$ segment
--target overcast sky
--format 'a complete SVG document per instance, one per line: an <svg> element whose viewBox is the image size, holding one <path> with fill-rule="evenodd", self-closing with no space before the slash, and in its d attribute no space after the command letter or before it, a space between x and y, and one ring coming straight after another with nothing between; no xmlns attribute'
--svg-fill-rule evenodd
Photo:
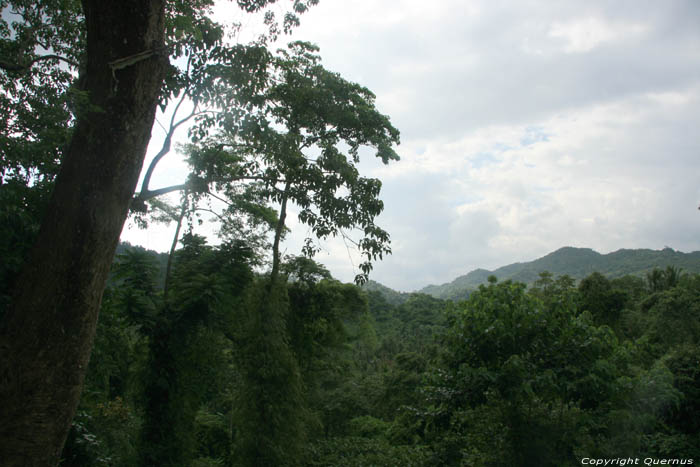
<svg viewBox="0 0 700 467"><path fill-rule="evenodd" d="M362 163L364 174L382 179L385 210L377 222L391 233L393 255L376 265L371 278L398 290L411 291L432 283L445 283L478 267L493 269L516 261L531 261L563 246L590 247L604 254L625 247L700 251L700 1L511 1L323 0L306 14L293 38L318 43L325 67L369 88L377 95L377 106L401 132L400 161L386 166L373 162ZM341 280L352 280L354 267L344 245L330 242L317 257ZM142 234L128 228L123 237L161 251L168 248L167 234L154 230ZM298 241L307 231L291 223L295 231L287 245L287 253L298 253ZM160 175L176 177L181 167L175 164Z"/></svg>

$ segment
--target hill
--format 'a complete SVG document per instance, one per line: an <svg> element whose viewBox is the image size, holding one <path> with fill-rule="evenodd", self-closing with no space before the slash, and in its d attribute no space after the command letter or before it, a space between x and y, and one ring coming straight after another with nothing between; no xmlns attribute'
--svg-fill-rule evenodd
<svg viewBox="0 0 700 467"><path fill-rule="evenodd" d="M411 293L398 292L375 281L370 280L362 286L363 290L370 292L379 292L389 304L396 306L400 305L407 301L411 297Z"/></svg>
<svg viewBox="0 0 700 467"><path fill-rule="evenodd" d="M477 269L457 278L449 283L424 287L419 292L428 294L437 298L457 300L464 298L481 284L485 283L490 275L494 275L501 281L510 279L532 285L542 271L548 271L557 276L567 274L577 280L581 279L596 271L612 278L628 275L642 276L647 272L655 268L664 268L669 265L680 268L685 272L700 273L700 251L685 253L668 248L661 250L639 249L623 249L607 254L601 254L591 249L585 248L564 247L532 262L515 263L490 271L483 269Z"/></svg>

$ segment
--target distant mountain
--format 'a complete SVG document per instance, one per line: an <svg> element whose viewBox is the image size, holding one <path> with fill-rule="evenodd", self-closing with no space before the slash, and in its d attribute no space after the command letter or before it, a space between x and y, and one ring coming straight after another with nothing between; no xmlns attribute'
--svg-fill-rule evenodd
<svg viewBox="0 0 700 467"><path fill-rule="evenodd" d="M410 293L398 292L375 281L370 280L362 286L363 290L370 292L378 292L382 294L384 298L389 304L396 305L401 305L409 299L411 295Z"/></svg>
<svg viewBox="0 0 700 467"><path fill-rule="evenodd" d="M668 248L661 250L637 249L623 249L604 255L587 248L564 247L534 261L508 265L492 271L477 269L448 283L440 285L430 285L418 291L439 298L456 300L466 298L470 291L475 290L481 284L485 283L490 275L496 276L499 281L510 280L531 284L538 279L540 272L549 271L555 276L567 274L575 279L579 280L596 271L610 278L620 277L626 275L642 275L656 267L663 268L669 265L680 268L685 272L700 273L700 251L685 253Z"/></svg>

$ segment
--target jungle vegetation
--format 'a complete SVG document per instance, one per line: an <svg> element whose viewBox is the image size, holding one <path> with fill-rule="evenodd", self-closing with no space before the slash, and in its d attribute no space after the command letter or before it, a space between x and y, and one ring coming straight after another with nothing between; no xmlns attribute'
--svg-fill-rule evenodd
<svg viewBox="0 0 700 467"><path fill-rule="evenodd" d="M374 221L382 211L381 182L359 173L360 158L370 156L389 164L398 160L399 132L376 107L373 92L323 67L317 46L297 41L276 50L269 45L295 27L317 0L289 0L281 17L272 0L237 0L242 11L261 16L266 31L249 43L231 43L225 28L210 17L213 0L171 1L17 0L0 2L0 253L0 458L6 466L335 466L388 465L553 466L579 465L580 457L699 458L700 277L673 266L612 278L594 271L576 279L543 271L532 284L492 277L462 300L443 300L422 293L391 296L363 287L375 262L391 252L389 234ZM319 238L340 237L354 245L363 259L354 284L342 284L313 259ZM117 243L128 215L146 227L153 221L171 222L174 232L170 253L165 256ZM189 164L188 178L177 186L153 187L154 168L171 153L174 133L188 125L189 143L181 149ZM293 205L310 235L299 254L282 256L280 245L289 230L288 207ZM164 142L138 183L158 106L172 110ZM219 239L213 245L197 231L202 211L219 219ZM170 205L161 196L178 193L180 202Z"/></svg>

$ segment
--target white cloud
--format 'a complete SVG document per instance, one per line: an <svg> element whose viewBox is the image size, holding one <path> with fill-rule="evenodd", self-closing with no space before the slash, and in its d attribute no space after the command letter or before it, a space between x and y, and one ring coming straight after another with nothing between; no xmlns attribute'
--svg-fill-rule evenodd
<svg viewBox="0 0 700 467"><path fill-rule="evenodd" d="M610 22L602 18L590 17L577 18L563 22L556 21L551 25L548 35L553 38L563 40L564 46L563 50L568 53L583 53L588 52L604 44L624 40L634 39L646 32L648 28L642 24L619 22Z"/></svg>
<svg viewBox="0 0 700 467"><path fill-rule="evenodd" d="M394 236L403 236L395 251L395 257L432 258L430 264L419 262L413 266L404 259L389 258L386 266L378 269L377 279L399 288L417 288L429 282L444 282L477 267L492 268L518 260L531 260L564 245L590 247L606 252L625 247L660 248L667 244L686 250L697 249L700 226L692 209L679 209L684 200L689 207L697 201L700 162L690 159L700 151L700 137L684 134L683 122L698 122L700 89L695 87L665 95L649 94L576 109L527 125L486 127L448 143L432 143L425 152L386 168L388 227ZM410 219L405 213L407 202L420 213ZM668 157L680 140L686 148L677 148L678 156ZM406 199L401 187L411 186L412 196ZM418 234L404 227L407 222L417 228ZM489 155L488 163L473 162ZM390 271L402 271L400 279Z"/></svg>

